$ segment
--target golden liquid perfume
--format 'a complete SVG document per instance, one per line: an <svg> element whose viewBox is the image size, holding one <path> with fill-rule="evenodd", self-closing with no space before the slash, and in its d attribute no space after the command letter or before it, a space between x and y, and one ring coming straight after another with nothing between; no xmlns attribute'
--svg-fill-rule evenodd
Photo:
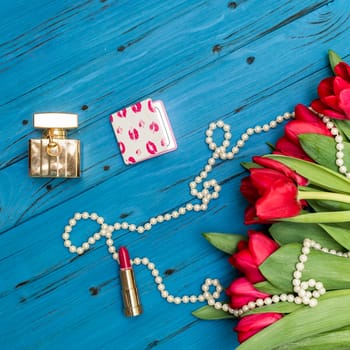
<svg viewBox="0 0 350 350"><path fill-rule="evenodd" d="M52 177L75 178L80 177L80 141L66 138L67 129L78 128L78 115L74 114L48 112L50 113L36 113L33 118L34 128L43 129L42 139L29 139L29 166L30 176L35 177Z"/></svg>

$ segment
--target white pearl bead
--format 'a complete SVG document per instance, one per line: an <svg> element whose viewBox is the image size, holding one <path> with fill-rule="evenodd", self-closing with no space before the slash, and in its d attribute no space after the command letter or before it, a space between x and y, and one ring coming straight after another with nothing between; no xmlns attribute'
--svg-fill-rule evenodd
<svg viewBox="0 0 350 350"><path fill-rule="evenodd" d="M159 284L157 288L158 288L159 291L164 291L165 289L165 285L163 284Z"/></svg>
<svg viewBox="0 0 350 350"><path fill-rule="evenodd" d="M94 233L93 238L96 240L94 241L98 241L101 237L102 236L98 233Z"/></svg>
<svg viewBox="0 0 350 350"><path fill-rule="evenodd" d="M344 164L344 163L343 159L339 158L337 159L336 160L336 165L339 166L343 166Z"/></svg>
<svg viewBox="0 0 350 350"><path fill-rule="evenodd" d="M90 217L92 220L96 220L98 217L99 216L95 213L92 213L90 216Z"/></svg>
<svg viewBox="0 0 350 350"><path fill-rule="evenodd" d="M140 226L138 226L136 230L137 232L141 234L142 233L145 231L144 227Z"/></svg>
<svg viewBox="0 0 350 350"><path fill-rule="evenodd" d="M286 294L281 294L280 296L280 300L284 302L287 301L288 297Z"/></svg>
<svg viewBox="0 0 350 350"><path fill-rule="evenodd" d="M190 301L191 303L195 303L197 301L197 297L193 295L191 296L190 297Z"/></svg>
<svg viewBox="0 0 350 350"><path fill-rule="evenodd" d="M150 260L146 257L142 258L142 264L144 265L148 265L149 261Z"/></svg>
<svg viewBox="0 0 350 350"><path fill-rule="evenodd" d="M175 297L174 302L176 304L180 304L181 302L181 298L179 297Z"/></svg>
<svg viewBox="0 0 350 350"><path fill-rule="evenodd" d="M255 126L254 130L256 134L257 133L260 133L262 130L261 126Z"/></svg>
<svg viewBox="0 0 350 350"><path fill-rule="evenodd" d="M69 239L70 236L68 232L64 232L62 235L62 238L65 240Z"/></svg>
<svg viewBox="0 0 350 350"><path fill-rule="evenodd" d="M183 304L184 303L188 303L189 301L189 297L187 296L183 296L182 299Z"/></svg>
<svg viewBox="0 0 350 350"><path fill-rule="evenodd" d="M136 225L134 224L130 224L128 228L130 232L131 231L132 232L136 230Z"/></svg>
<svg viewBox="0 0 350 350"><path fill-rule="evenodd" d="M75 213L74 215L74 219L79 220L81 219L82 215L79 213Z"/></svg>
<svg viewBox="0 0 350 350"><path fill-rule="evenodd" d="M335 140L338 144L339 143L343 142L343 137L341 135L337 135L335 138Z"/></svg>
<svg viewBox="0 0 350 350"><path fill-rule="evenodd" d="M116 252L116 248L114 246L110 246L108 249L109 253L112 254Z"/></svg>
<svg viewBox="0 0 350 350"><path fill-rule="evenodd" d="M167 296L167 301L170 303L174 302L174 296L170 295Z"/></svg>
<svg viewBox="0 0 350 350"><path fill-rule="evenodd" d="M252 128L248 128L246 131L246 133L250 136L254 134L254 129Z"/></svg>
<svg viewBox="0 0 350 350"><path fill-rule="evenodd" d="M161 283L162 281L162 277L159 276L159 272L158 270L154 268L154 264L153 263L149 263L148 266L149 269L153 271L151 272L152 276L156 277L155 280L157 283ZM153 265L153 268L149 266L152 265Z"/></svg>
<svg viewBox="0 0 350 350"><path fill-rule="evenodd" d="M87 212L83 212L82 215L83 220L84 219L88 219L89 217L89 213Z"/></svg>
<svg viewBox="0 0 350 350"><path fill-rule="evenodd" d="M309 305L310 307L314 307L317 306L318 302L317 299L313 298L311 299L310 300Z"/></svg>
<svg viewBox="0 0 350 350"><path fill-rule="evenodd" d="M339 168L339 172L343 174L345 174L347 172L347 168L344 166L340 166Z"/></svg>

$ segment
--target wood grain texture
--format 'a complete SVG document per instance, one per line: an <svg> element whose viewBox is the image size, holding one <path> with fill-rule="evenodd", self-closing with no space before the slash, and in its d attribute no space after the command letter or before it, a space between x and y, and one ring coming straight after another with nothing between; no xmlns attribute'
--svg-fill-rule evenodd
<svg viewBox="0 0 350 350"><path fill-rule="evenodd" d="M152 217L178 208L191 199L187 185L201 170L210 154L204 142L206 128L211 121L221 119L232 125L234 139L249 127L266 122L286 111L292 111L296 103L308 103L315 97L318 81L330 74L326 53L330 47L347 60L350 52L347 44L350 32L350 2L343 0L266 1L248 0L235 1L201 0L195 1L51 0L17 1L3 0L0 9L0 113L2 122L0 144L0 327L1 349L231 349L237 346L233 321L201 322L190 315L200 304L174 306L160 298L149 272L139 266L135 270L145 312L139 318L127 319L122 314L118 269L101 241L81 257L72 256L63 246L61 235L68 219L77 211L97 212L111 224L118 220L142 224ZM120 231L114 235L116 245L127 244L132 256L149 256L160 270L169 291L175 295L200 293L200 286L206 277L219 277L226 286L234 276L225 256L211 247L200 235L207 231L245 233L247 229L242 223L245 204L239 193L239 184L244 172L239 163L269 150L265 142L274 142L282 132L281 128L252 138L234 160L219 162L212 174L222 185L221 198L212 202L206 212L188 214L174 221L156 225L151 231L141 235ZM124 166L108 118L111 113L146 97L164 100L178 144L176 151L133 166ZM69 135L82 141L82 178L74 180L54 179L33 179L28 176L28 140L41 135L32 127L32 114L39 111L61 111L79 113L80 127ZM72 239L78 244L97 229L96 225L80 224Z"/></svg>

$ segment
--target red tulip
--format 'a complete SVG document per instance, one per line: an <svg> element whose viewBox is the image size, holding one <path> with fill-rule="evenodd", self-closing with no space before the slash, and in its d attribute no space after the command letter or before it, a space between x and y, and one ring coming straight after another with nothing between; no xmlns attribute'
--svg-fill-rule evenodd
<svg viewBox="0 0 350 350"><path fill-rule="evenodd" d="M262 292L258 291L248 279L244 277L241 277L234 280L231 284L226 290L226 294L230 297L230 306L235 309L238 309L249 303L250 301L254 301L259 298L263 299L270 296L269 294Z"/></svg>
<svg viewBox="0 0 350 350"><path fill-rule="evenodd" d="M299 140L299 135L309 133L321 134L322 135L331 136L330 132L318 116L317 116L312 112L305 106L299 103L295 108L295 120L290 121L286 124L285 129L285 135L277 141L275 150L273 153L277 154L281 154L298 158L310 161L313 161L304 151L301 146Z"/></svg>
<svg viewBox="0 0 350 350"><path fill-rule="evenodd" d="M272 313L261 313L249 315L241 318L234 329L238 334L238 339L240 343L244 342L246 340L250 337L257 333L261 330L272 324L282 318L284 315L277 313L270 312Z"/></svg>
<svg viewBox="0 0 350 350"><path fill-rule="evenodd" d="M344 62L340 62L333 68L336 76L327 78L321 81L318 87L318 91L319 99L314 100L311 105L315 110L332 118L341 119L350 119L350 66Z"/></svg>
<svg viewBox="0 0 350 350"><path fill-rule="evenodd" d="M252 168L250 171L250 176L245 178L242 180L240 189L243 195L250 203L250 204L245 213L245 223L248 224L260 222L263 223L267 223L276 219L290 217L297 215L300 213L302 207L301 202L297 199L298 189L294 181L285 175L273 169L261 168Z"/></svg>
<svg viewBox="0 0 350 350"><path fill-rule="evenodd" d="M279 245L273 240L268 237L264 233L252 230L248 230L248 241L241 241L237 248L238 252L234 253L229 259L230 263L239 270L244 273L245 277L252 283L260 282L265 280L264 276L263 276L259 270L259 266L275 251L279 248Z"/></svg>

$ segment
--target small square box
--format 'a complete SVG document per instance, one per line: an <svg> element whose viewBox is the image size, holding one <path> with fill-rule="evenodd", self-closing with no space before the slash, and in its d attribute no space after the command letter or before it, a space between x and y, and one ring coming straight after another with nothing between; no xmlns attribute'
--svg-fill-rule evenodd
<svg viewBox="0 0 350 350"><path fill-rule="evenodd" d="M154 101L147 99L112 114L110 120L112 126L125 164L133 164L174 150L178 147L164 106L162 101Z"/></svg>

